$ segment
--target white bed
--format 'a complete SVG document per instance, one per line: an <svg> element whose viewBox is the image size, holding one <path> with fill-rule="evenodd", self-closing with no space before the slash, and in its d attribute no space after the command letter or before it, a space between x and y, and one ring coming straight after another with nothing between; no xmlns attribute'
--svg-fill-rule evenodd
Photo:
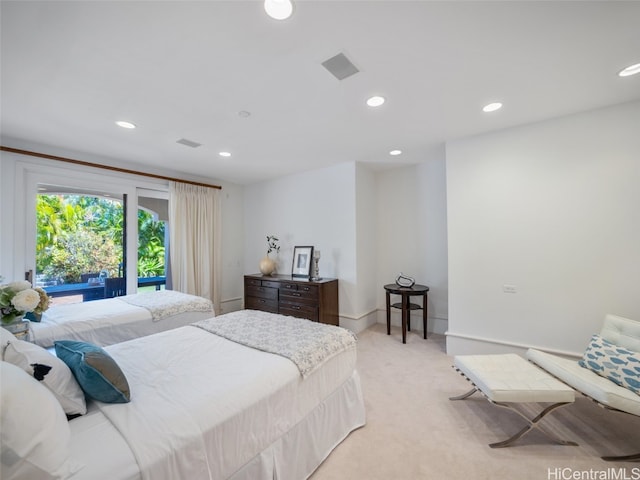
<svg viewBox="0 0 640 480"><path fill-rule="evenodd" d="M161 290L87 302L53 306L44 312L40 322L30 322L29 337L30 341L46 348L52 347L55 340L68 339L86 341L101 346L105 346L179 327L200 320L214 316L213 306L210 300L204 298L170 290Z"/></svg>
<svg viewBox="0 0 640 480"><path fill-rule="evenodd" d="M72 480L128 480L133 479L176 480L224 479L243 480L303 479L308 477L349 433L365 424L364 404L356 364L355 336L344 329L264 312L245 310L198 322L200 326L186 326L104 348L127 376L131 394L130 403L111 404L89 401L87 414L67 422L71 431L69 463ZM306 331L302 343L307 343L303 355L293 354L293 361L279 354L269 353L230 340L211 332L211 326L225 321L240 333L244 328L256 330L257 322L265 322L258 336L277 338L282 335L285 346L300 340L302 333L282 334L300 327L300 332L312 325L324 339L317 346L306 341ZM272 325L285 330L270 331ZM318 364L309 363L309 359L318 359Z"/></svg>

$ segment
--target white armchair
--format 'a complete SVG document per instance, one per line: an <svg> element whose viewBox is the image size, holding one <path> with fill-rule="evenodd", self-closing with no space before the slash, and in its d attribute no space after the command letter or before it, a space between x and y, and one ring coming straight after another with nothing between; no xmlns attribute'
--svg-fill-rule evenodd
<svg viewBox="0 0 640 480"><path fill-rule="evenodd" d="M586 357L595 359L592 366L583 366L577 361L568 359L533 349L527 351L526 356L529 360L560 380L591 399L603 408L640 416L640 393L637 387L640 383L640 322L613 315L607 315L599 337L619 348L609 348L604 351L613 354L622 351L627 353L626 362L614 357L613 362L602 353L593 354ZM640 452L632 455L601 457L605 460L640 460ZM612 373L599 365L604 364L615 369ZM619 375L615 370L625 372ZM615 382L609 378L615 378ZM590 353L589 348L586 353Z"/></svg>

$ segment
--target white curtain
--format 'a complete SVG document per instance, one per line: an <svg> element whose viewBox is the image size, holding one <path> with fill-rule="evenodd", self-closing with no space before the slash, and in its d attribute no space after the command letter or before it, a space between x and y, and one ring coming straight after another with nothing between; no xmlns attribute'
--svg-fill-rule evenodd
<svg viewBox="0 0 640 480"><path fill-rule="evenodd" d="M169 204L170 258L172 285L174 290L211 299L217 314L220 308L220 278L221 210L219 189L176 182L171 182Z"/></svg>

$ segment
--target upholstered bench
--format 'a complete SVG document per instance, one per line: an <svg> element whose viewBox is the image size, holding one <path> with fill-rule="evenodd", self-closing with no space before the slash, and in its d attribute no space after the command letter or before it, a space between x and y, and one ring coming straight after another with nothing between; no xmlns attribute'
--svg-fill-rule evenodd
<svg viewBox="0 0 640 480"><path fill-rule="evenodd" d="M498 406L510 409L526 420L527 424L524 428L506 440L490 444L491 449L508 446L536 427L543 433L556 442L563 445L577 445L576 443L562 440L540 426L539 422L552 411L560 407L574 402L575 398L574 390L516 354L497 354L495 355L463 355L454 357L454 368L458 371L473 384L473 388L468 392L462 395L449 398L453 400L461 400L467 398L477 391L481 392L490 402ZM521 403L552 403L545 408L533 419L529 418L514 406Z"/></svg>

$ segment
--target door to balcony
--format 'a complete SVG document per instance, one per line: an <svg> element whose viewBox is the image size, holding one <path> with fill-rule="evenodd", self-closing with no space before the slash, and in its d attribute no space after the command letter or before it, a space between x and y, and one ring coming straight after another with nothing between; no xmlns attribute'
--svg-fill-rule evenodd
<svg viewBox="0 0 640 480"><path fill-rule="evenodd" d="M36 203L36 267L34 283L44 288L52 298L52 305L82 302L126 294L126 259L127 231L138 231L137 272L140 290L164 288L166 275L165 268L165 237L166 223L152 208L144 207L139 208L137 229L126 227L127 196L122 194L111 194L50 185L39 185ZM139 197L139 202L144 203L144 199ZM157 201L148 203L158 205Z"/></svg>

